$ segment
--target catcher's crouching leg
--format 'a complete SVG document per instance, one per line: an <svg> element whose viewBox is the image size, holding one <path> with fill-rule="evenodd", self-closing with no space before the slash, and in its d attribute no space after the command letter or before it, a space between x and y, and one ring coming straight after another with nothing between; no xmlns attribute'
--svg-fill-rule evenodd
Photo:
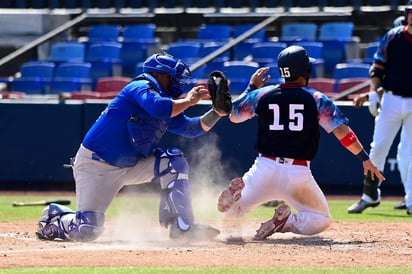
<svg viewBox="0 0 412 274"><path fill-rule="evenodd" d="M194 241L214 239L220 232L216 229L206 225L195 223L191 203L191 187L188 178L189 167L187 161L182 152L178 149L173 148L165 151L159 150L155 153L157 157L155 171L156 178L160 179L161 193L159 212L159 221L162 226L167 227L170 225L170 230L169 237L172 239L180 239Z"/></svg>
<svg viewBox="0 0 412 274"><path fill-rule="evenodd" d="M103 231L104 216L105 215L93 212L75 212L69 208L58 204L51 204L43 210L41 218L38 224L38 230L36 234L39 239L48 240L63 240L86 241L94 241Z"/></svg>

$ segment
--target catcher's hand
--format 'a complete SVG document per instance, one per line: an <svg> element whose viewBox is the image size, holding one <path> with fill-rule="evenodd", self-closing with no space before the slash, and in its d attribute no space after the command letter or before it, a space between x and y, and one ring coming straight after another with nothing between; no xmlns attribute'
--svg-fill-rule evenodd
<svg viewBox="0 0 412 274"><path fill-rule="evenodd" d="M225 114L227 115L231 113L232 107L232 103L231 96L228 85L228 81L225 75L220 71L215 71L211 72L208 79L208 87L213 106L214 110L221 114Z"/></svg>

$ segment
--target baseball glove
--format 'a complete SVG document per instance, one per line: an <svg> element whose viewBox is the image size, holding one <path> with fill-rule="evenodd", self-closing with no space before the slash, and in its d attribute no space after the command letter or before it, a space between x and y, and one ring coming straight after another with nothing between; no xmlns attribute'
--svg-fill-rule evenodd
<svg viewBox="0 0 412 274"><path fill-rule="evenodd" d="M220 71L217 70L210 73L208 80L208 89L211 97L214 110L222 114L230 114L232 107L232 103L231 96L228 85L228 81L225 75Z"/></svg>

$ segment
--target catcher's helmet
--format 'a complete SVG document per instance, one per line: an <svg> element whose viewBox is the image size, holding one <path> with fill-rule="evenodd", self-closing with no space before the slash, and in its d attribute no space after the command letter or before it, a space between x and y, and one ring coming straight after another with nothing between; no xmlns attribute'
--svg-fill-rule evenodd
<svg viewBox="0 0 412 274"><path fill-rule="evenodd" d="M171 79L169 88L169 92L173 98L177 98L186 90L182 91L188 84L186 81L191 75L189 67L185 63L179 59L177 59L170 55L166 53L161 53L157 54L154 54L148 57L143 64L143 73L153 72L165 74L171 76Z"/></svg>
<svg viewBox="0 0 412 274"><path fill-rule="evenodd" d="M155 54L148 57L143 64L143 72L154 72L158 73L167 74L171 76L171 77L175 77L180 79L190 75L190 70L187 65L183 63L183 61L176 59L172 56L167 54Z"/></svg>
<svg viewBox="0 0 412 274"><path fill-rule="evenodd" d="M315 59L309 57L307 51L303 47L294 45L288 47L281 51L278 57L278 69L279 67L281 77L282 77L288 80L296 80L299 76L303 76L307 81L310 77L312 72L312 66L311 62Z"/></svg>

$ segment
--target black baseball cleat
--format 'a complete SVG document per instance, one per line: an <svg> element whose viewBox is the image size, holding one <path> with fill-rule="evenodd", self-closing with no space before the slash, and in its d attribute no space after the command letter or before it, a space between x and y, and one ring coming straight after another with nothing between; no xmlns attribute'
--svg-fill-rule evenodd
<svg viewBox="0 0 412 274"><path fill-rule="evenodd" d="M399 204L394 206L393 209L399 210L403 210L407 209L405 202L404 200L403 202L402 202Z"/></svg>
<svg viewBox="0 0 412 274"><path fill-rule="evenodd" d="M361 200L349 207L347 210L348 213L362 213L366 208L371 207L377 207L380 203L380 201L373 203L366 202L365 200L361 199Z"/></svg>
<svg viewBox="0 0 412 274"><path fill-rule="evenodd" d="M406 215L412 215L412 206L408 206L410 207L407 207L406 213L408 214Z"/></svg>

